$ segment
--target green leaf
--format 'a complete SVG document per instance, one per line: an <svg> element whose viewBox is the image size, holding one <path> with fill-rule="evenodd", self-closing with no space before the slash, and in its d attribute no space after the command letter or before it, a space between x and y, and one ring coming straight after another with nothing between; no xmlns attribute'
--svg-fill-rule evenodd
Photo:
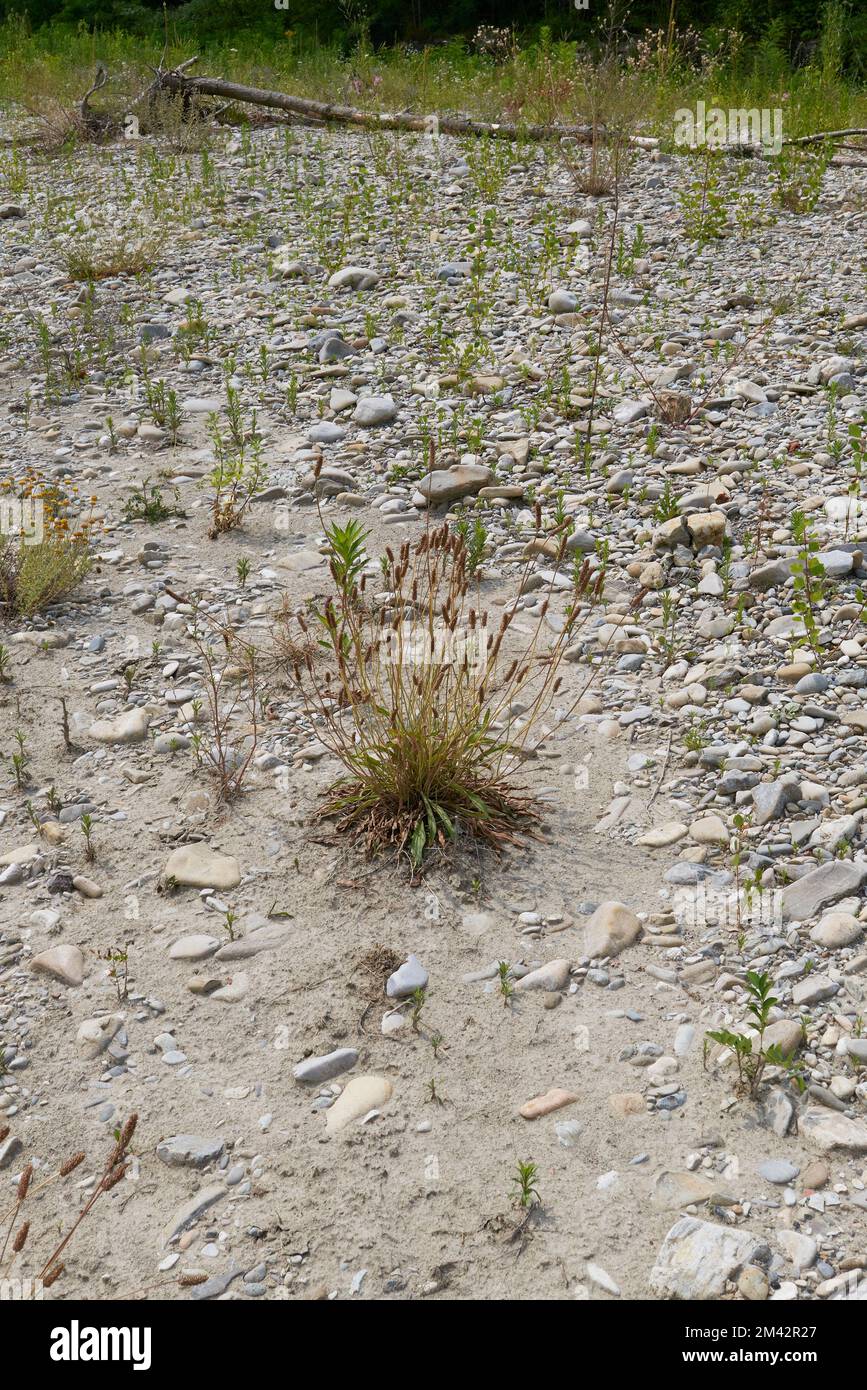
<svg viewBox="0 0 867 1390"><path fill-rule="evenodd" d="M449 839L454 839L455 835L455 828L453 823L445 811L439 804L435 803L434 810L437 817L440 821Z"/></svg>
<svg viewBox="0 0 867 1390"><path fill-rule="evenodd" d="M414 867L419 867L422 861L423 856L427 841L425 821L421 819L417 822L410 841L410 858Z"/></svg>
<svg viewBox="0 0 867 1390"><path fill-rule="evenodd" d="M722 1029L707 1032L706 1036L721 1045L725 1046L742 1055L749 1055L752 1051L752 1042L749 1038L733 1033L728 1030Z"/></svg>

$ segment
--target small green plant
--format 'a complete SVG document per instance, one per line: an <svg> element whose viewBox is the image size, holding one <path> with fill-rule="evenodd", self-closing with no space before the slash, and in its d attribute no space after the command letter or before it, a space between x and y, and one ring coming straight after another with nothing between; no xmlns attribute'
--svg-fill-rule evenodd
<svg viewBox="0 0 867 1390"><path fill-rule="evenodd" d="M772 981L766 972L747 972L746 981L749 1014L757 1033L756 1039L724 1029L707 1031L706 1038L730 1049L736 1060L739 1089L748 1093L753 1099L758 1094L764 1072L768 1065L783 1068L799 1089L803 1089L804 1084L801 1065L777 1043L765 1046L764 1039L771 1011L778 1001L771 993Z"/></svg>
<svg viewBox="0 0 867 1390"><path fill-rule="evenodd" d="M165 431L170 443L174 445L178 442L182 420L182 414L178 397L174 389L168 387L163 379L152 382L145 369L143 373L143 382L146 402L154 425Z"/></svg>
<svg viewBox="0 0 867 1390"><path fill-rule="evenodd" d="M817 149L807 149L794 145L787 145L769 164L769 174L772 192L772 200L776 206L795 213L808 213L814 210L820 198L825 175L834 153L833 144L827 140Z"/></svg>
<svg viewBox="0 0 867 1390"><path fill-rule="evenodd" d="M673 493L670 480L666 479L662 493L655 503L653 510L653 517L659 524L672 519L678 515L677 503Z"/></svg>
<svg viewBox="0 0 867 1390"><path fill-rule="evenodd" d="M102 227L88 230L64 248L63 255L64 267L69 278L76 281L92 284L98 280L126 275L139 276L156 265L159 254L159 239L155 232L141 229L119 230Z"/></svg>
<svg viewBox="0 0 867 1390"><path fill-rule="evenodd" d="M795 613L802 621L810 647L817 659L821 664L822 650L817 609L823 598L825 578L825 567L819 558L820 544L810 533L806 516L798 509L794 509L791 519L792 536L800 551L791 566L794 592L792 606Z"/></svg>
<svg viewBox="0 0 867 1390"><path fill-rule="evenodd" d="M627 246L624 232L621 228L617 242L615 266L618 274L624 276L628 276L632 274L634 263L634 259L631 255Z"/></svg>
<svg viewBox="0 0 867 1390"><path fill-rule="evenodd" d="M325 534L329 549L329 559L332 576L342 596L349 597L355 594L358 580L367 562L367 557L365 545L367 534L359 522L351 520L344 525L335 522L326 528Z"/></svg>
<svg viewBox="0 0 867 1390"><path fill-rule="evenodd" d="M124 1003L129 997L129 952L130 942L126 942L123 948L111 946L103 952L97 954L99 958L109 963L108 977L114 984L117 996L118 1003Z"/></svg>
<svg viewBox="0 0 867 1390"><path fill-rule="evenodd" d="M736 812L731 819L734 831L730 844L730 863L734 875L735 893L734 891L737 931L741 931L742 896L741 887L741 867L745 850L745 837L744 832L747 827L746 817L740 812Z"/></svg>
<svg viewBox="0 0 867 1390"><path fill-rule="evenodd" d="M467 554L467 571L471 576L475 573L483 557L488 538L488 532L481 518L475 518L471 523L467 515L462 515L456 523L456 530L465 543Z"/></svg>
<svg viewBox="0 0 867 1390"><path fill-rule="evenodd" d="M166 505L161 488L155 484L151 485L149 478L145 478L141 485L133 490L131 495L124 504L123 516L126 521L143 521L149 524L155 524L172 517L183 517L187 514L178 505ZM175 488L175 497L180 496Z"/></svg>
<svg viewBox="0 0 867 1390"><path fill-rule="evenodd" d="M71 528L69 516L69 500L39 478L28 482L25 497L42 508L41 531L32 535L0 533L0 612L28 617L60 601L75 589L91 568L92 560L89 545L93 523L92 514L80 521L76 529Z"/></svg>
<svg viewBox="0 0 867 1390"><path fill-rule="evenodd" d="M678 195L686 236L697 243L700 248L724 236L727 220L725 199L720 188L720 155L708 147L698 158L691 177L680 190Z"/></svg>
<svg viewBox="0 0 867 1390"><path fill-rule="evenodd" d="M0 643L0 683L5 684L10 683L12 678L10 674L10 666L11 652L4 644Z"/></svg>
<svg viewBox="0 0 867 1390"><path fill-rule="evenodd" d="M438 1091L436 1078L431 1078L426 1084L427 1095L426 1096L426 1103L434 1103L440 1105L445 1105L447 1097L442 1092Z"/></svg>
<svg viewBox="0 0 867 1390"><path fill-rule="evenodd" d="M667 665L671 665L675 661L677 652L677 629L678 607L676 598L666 590L661 596L662 621L661 632L658 640L659 646L666 658Z"/></svg>
<svg viewBox="0 0 867 1390"><path fill-rule="evenodd" d="M497 976L500 993L503 999L504 1006L508 1006L513 998L515 992L513 983L509 977L511 968L510 963L505 961L499 961L497 968Z"/></svg>
<svg viewBox="0 0 867 1390"><path fill-rule="evenodd" d="M370 605L360 602L352 576L362 559L358 553L347 571L345 558L333 562L332 576L337 591L316 617L327 628L328 647L338 659L324 676L311 659L294 660L288 673L317 721L323 738L348 773L328 789L316 815L336 817L338 829L364 840L370 854L393 846L396 855L406 855L414 876L429 850L447 851L458 835L474 838L500 849L531 829L539 814L518 775L522 746L546 736L539 722L563 684L558 669L564 651L590 618L590 605L580 601L601 582L587 560L573 592L575 600L555 641L540 654L544 610L535 620L538 631L520 635L525 657L508 659L503 649L512 614L505 612L495 630L487 630L488 614L474 606L464 541L445 522L416 542L404 541L397 553L387 547L382 616L372 623ZM506 713L525 695L530 713L519 725ZM309 630L303 613L291 615L309 643ZM542 535L541 508L536 509L536 535Z"/></svg>
<svg viewBox="0 0 867 1390"><path fill-rule="evenodd" d="M80 819L80 828L85 841L85 858L88 863L93 863L96 859L96 851L92 840L93 825L92 818L88 813L84 813Z"/></svg>
<svg viewBox="0 0 867 1390"><path fill-rule="evenodd" d="M684 745L687 750L696 754L701 752L703 748L707 746L709 740L703 720L694 720L686 730L683 739Z"/></svg>
<svg viewBox="0 0 867 1390"><path fill-rule="evenodd" d="M248 556L240 556L236 563L236 574L240 585L244 587L250 572L250 562Z"/></svg>
<svg viewBox="0 0 867 1390"><path fill-rule="evenodd" d="M17 751L12 754L11 758L12 768L17 788L21 791L28 783L29 754L26 748L26 735L20 730L16 730L13 736L17 745Z"/></svg>
<svg viewBox="0 0 867 1390"><path fill-rule="evenodd" d="M426 993L423 988L419 987L413 991L411 996L412 1004L412 1008L410 1018L412 1030L417 1033L419 1029L422 1014L426 1001Z"/></svg>
<svg viewBox="0 0 867 1390"><path fill-rule="evenodd" d="M216 413L208 417L210 435L216 462L209 478L215 493L211 503L212 515L208 536L212 540L239 526L266 478L267 466L262 456L261 440L257 432L256 412L252 411L249 424L245 419L240 397L236 387L227 386L226 429L222 427Z"/></svg>
<svg viewBox="0 0 867 1390"><path fill-rule="evenodd" d="M517 1160L513 1177L514 1186L511 1195L524 1210L528 1209L535 1204L541 1206L541 1198L537 1185L539 1173L538 1166L535 1162Z"/></svg>

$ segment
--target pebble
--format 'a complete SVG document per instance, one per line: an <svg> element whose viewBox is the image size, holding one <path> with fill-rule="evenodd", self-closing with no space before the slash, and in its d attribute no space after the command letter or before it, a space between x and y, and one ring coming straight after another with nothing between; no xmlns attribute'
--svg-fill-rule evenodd
<svg viewBox="0 0 867 1390"><path fill-rule="evenodd" d="M355 1066L359 1055L356 1049L342 1047L322 1056L307 1058L293 1068L293 1075L296 1080L308 1083L317 1083L331 1079Z"/></svg>
<svg viewBox="0 0 867 1390"><path fill-rule="evenodd" d="M428 973L416 956L411 954L403 964L389 976L386 986L386 993L389 998L398 999L410 997L417 990L423 990L427 988L429 978Z"/></svg>

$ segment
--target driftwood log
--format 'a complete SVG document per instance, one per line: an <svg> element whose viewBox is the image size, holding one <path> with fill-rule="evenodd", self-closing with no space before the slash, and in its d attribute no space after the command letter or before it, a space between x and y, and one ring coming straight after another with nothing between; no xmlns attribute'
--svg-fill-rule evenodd
<svg viewBox="0 0 867 1390"><path fill-rule="evenodd" d="M341 104L322 102L208 77L187 77L185 70L198 59L191 58L177 68L154 70L154 82L146 94L151 100L160 93L178 96L188 105L196 96L210 96L283 111L317 122L356 125L367 129L404 130L425 134L433 132L457 136L467 135L496 138L514 141L523 139L534 141L568 138L584 143L607 140L604 128L582 125L523 125L507 122L489 123L461 116L437 115L422 116L409 113L373 113ZM636 148L655 149L659 142L655 138L634 136L627 141Z"/></svg>
<svg viewBox="0 0 867 1390"><path fill-rule="evenodd" d="M181 97L187 107L196 95L222 98L226 103L239 102L287 112L311 121L358 126L369 129L388 129L459 136L466 135L504 139L541 141L567 138L585 144L616 142L618 137L599 125L541 124L522 125L510 122L485 122L462 116L433 114L425 116L408 113L374 113L341 104L321 102L272 90L255 88L217 78L187 76L186 70L199 60L194 57L175 68L154 70L154 82L148 94L152 99L160 92ZM854 136L867 136L867 128L851 128L817 133L783 140L783 144L797 146L839 141ZM651 150L658 148L660 141L653 137L629 136L623 142L635 148ZM734 153L765 157L764 152L744 145ZM835 162L860 165L860 161L835 156ZM859 146L843 146L859 153L864 153Z"/></svg>
<svg viewBox="0 0 867 1390"><path fill-rule="evenodd" d="M273 90L252 87L218 78L189 76L187 70L199 61L196 55L172 68L151 68L153 81L133 102L134 107L146 100L151 107L162 94L178 98L187 117L195 110L197 97L220 97L226 106L237 102L281 111L311 122L353 125L368 129L402 130L424 134L487 137L515 141L539 141L569 139L583 144L616 143L619 138L635 149L655 150L660 146L658 138L637 136L621 137L599 125L553 124L519 124L511 122L487 122L456 115L369 112L342 104L317 101ZM789 146L807 146L830 141L856 153L865 153L862 146L841 144L850 137L867 136L867 128L847 128L788 138L782 144ZM100 64L94 84L79 103L79 116L91 130L98 131L103 120L88 107L88 98L107 83L108 73ZM764 152L745 144L729 153L766 158ZM837 155L833 162L865 167L863 162Z"/></svg>

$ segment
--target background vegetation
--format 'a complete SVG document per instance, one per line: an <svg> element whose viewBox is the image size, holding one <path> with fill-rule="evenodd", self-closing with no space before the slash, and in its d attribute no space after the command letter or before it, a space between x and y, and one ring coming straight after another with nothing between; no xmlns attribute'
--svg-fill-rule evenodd
<svg viewBox="0 0 867 1390"><path fill-rule="evenodd" d="M441 0L433 7L418 0L276 0L204 0L19 0L0 0L0 98L35 109L44 101L70 101L87 89L99 60L108 66L112 81L99 98L121 105L148 83L147 65L200 55L199 72L375 109L466 111L487 119L538 120L610 119L628 99L631 120L650 133L664 133L676 108L703 100L709 105L782 107L786 136L867 123L867 4L862 0L591 0L587 10L576 10L573 0Z"/></svg>
<svg viewBox="0 0 867 1390"><path fill-rule="evenodd" d="M694 29L713 38L713 31L737 30L750 43L769 43L782 50L794 64L810 59L823 28L823 7L812 0L617 0L613 6L590 0L587 10L576 10L573 0L440 0L433 6L418 0L348 0L324 6L320 0L281 0L280 9L270 0L167 0L168 15L177 33L219 40L255 32L263 38L279 39L287 29L320 42L351 46L364 30L375 45L440 41L456 36L472 37L482 25L511 29L525 39L547 26L554 40L587 41L598 17L635 36L654 28ZM48 24L85 25L90 29L121 29L144 34L163 29L163 0L0 0L0 19L14 13L27 15L34 29ZM850 3L845 38L848 60L864 61L867 33L867 9Z"/></svg>

